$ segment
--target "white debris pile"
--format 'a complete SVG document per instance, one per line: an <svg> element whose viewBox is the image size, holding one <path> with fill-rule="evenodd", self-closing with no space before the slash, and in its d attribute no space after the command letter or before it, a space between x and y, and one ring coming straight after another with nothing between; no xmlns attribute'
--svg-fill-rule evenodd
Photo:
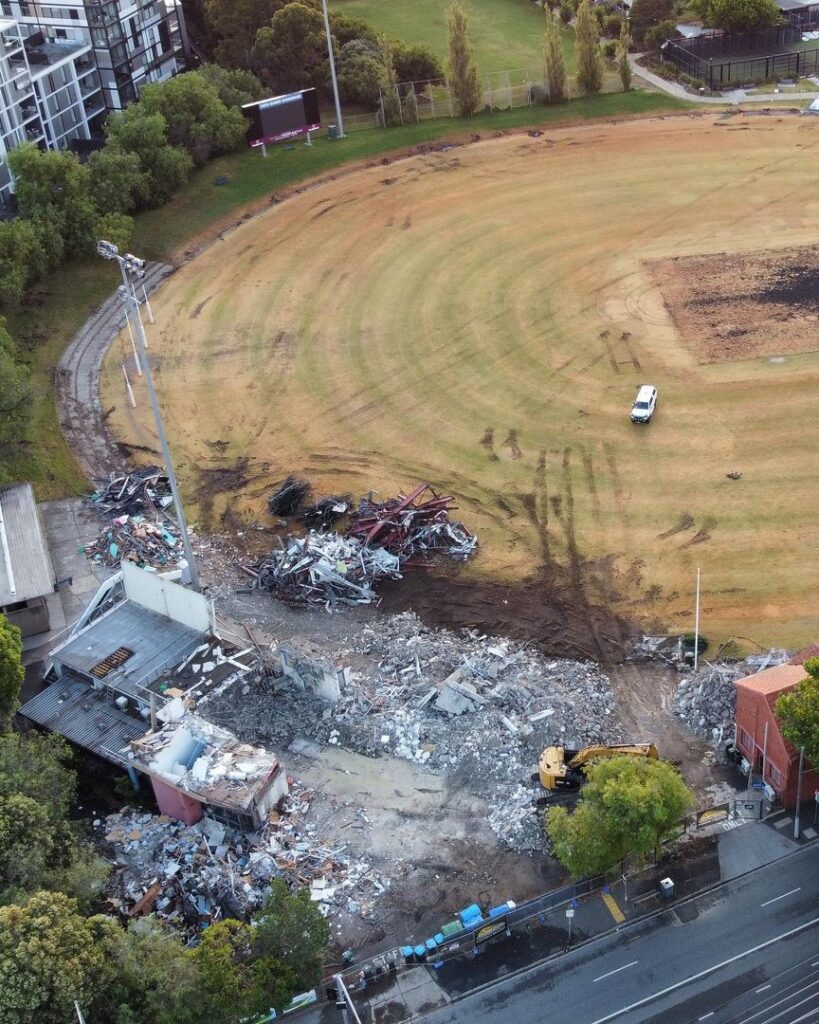
<svg viewBox="0 0 819 1024"><path fill-rule="evenodd" d="M291 782L291 793L280 812L273 811L264 829L248 834L206 817L190 827L165 815L154 815L129 808L108 816L99 824L112 851L114 867L106 892L110 903L128 918L151 912L192 940L209 923L228 917L247 920L262 907L271 880L282 877L291 889L307 887L326 917L343 910L367 916L377 898L390 884L377 876L369 863L357 861L346 853L347 846L325 840L317 826L306 821L313 793Z"/></svg>
<svg viewBox="0 0 819 1024"><path fill-rule="evenodd" d="M750 656L740 661L718 661L710 662L701 659L696 672L688 671L681 680L674 695L675 713L694 734L719 746L733 735L736 690L734 681L786 662L791 652L773 648L765 654Z"/></svg>
<svg viewBox="0 0 819 1024"><path fill-rule="evenodd" d="M627 741L613 721L614 698L607 675L595 663L546 658L536 648L472 631L456 632L425 627L413 613L377 618L349 640L336 659L357 666L345 668L340 698L331 704L284 685L251 686L241 702L214 700L204 712L248 740L285 748L294 738L305 737L372 756L389 753L430 770L439 770L491 802L491 827L516 850L543 848L542 827L533 801L543 792L531 778L543 748L553 743L579 748L593 742Z"/></svg>

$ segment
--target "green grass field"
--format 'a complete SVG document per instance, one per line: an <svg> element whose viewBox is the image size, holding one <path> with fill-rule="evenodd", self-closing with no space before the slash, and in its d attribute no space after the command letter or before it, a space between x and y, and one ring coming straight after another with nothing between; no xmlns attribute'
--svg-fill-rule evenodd
<svg viewBox="0 0 819 1024"><path fill-rule="evenodd" d="M483 73L542 67L544 43L544 12L527 0L465 0L463 5L469 18L470 34L478 70ZM449 0L415 0L411 3L402 3L397 0L331 0L331 9L361 18L392 38L411 44L426 46L442 60L446 57ZM575 61L572 29L562 29L564 51L569 72L574 72Z"/></svg>
<svg viewBox="0 0 819 1024"><path fill-rule="evenodd" d="M426 480L456 496L464 519L480 535L480 556L464 571L466 579L521 582L570 591L578 601L610 606L650 627L689 628L697 566L704 571L703 629L713 641L733 635L766 644L797 645L814 637L812 552L819 543L819 484L813 471L819 426L798 412L810 407L819 376L817 353L771 352L708 363L676 328L645 262L670 255L766 250L772 243L813 244L819 210L813 202L810 152L819 142L819 126L800 119L752 119L720 130L711 116L553 127L533 139L521 133L369 167L300 194L236 228L174 275L157 298L159 385L184 484L205 520L264 519L264 499L273 482L292 470L306 474L319 492L393 493ZM118 364L127 352L113 346L102 405L116 407L110 422L127 442L154 446L146 403L133 414L124 399ZM632 426L627 415L637 386L648 381L660 389L659 413L649 428ZM223 489L212 482L238 466L240 475Z"/></svg>

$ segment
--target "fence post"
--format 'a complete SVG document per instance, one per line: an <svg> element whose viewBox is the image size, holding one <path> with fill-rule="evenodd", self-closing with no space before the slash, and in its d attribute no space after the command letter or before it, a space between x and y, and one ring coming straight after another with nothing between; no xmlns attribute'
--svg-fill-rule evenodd
<svg viewBox="0 0 819 1024"><path fill-rule="evenodd" d="M414 82L410 85L413 100L415 115L415 122L416 124L420 122L420 118L418 101L416 92L414 88Z"/></svg>
<svg viewBox="0 0 819 1024"><path fill-rule="evenodd" d="M403 114L403 104L399 89L397 83L394 87L397 101L398 105L400 120L402 127L404 123Z"/></svg>
<svg viewBox="0 0 819 1024"><path fill-rule="evenodd" d="M492 91L490 79L487 75L486 83L488 102L490 112L493 112L493 104Z"/></svg>
<svg viewBox="0 0 819 1024"><path fill-rule="evenodd" d="M383 99L383 94L379 86L379 104L381 117L381 121L382 127L386 127L386 120Z"/></svg>

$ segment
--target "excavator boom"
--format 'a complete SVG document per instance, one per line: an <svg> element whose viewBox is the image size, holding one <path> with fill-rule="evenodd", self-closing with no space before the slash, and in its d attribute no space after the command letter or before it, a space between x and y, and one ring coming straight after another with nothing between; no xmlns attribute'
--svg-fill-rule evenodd
<svg viewBox="0 0 819 1024"><path fill-rule="evenodd" d="M539 780L547 790L576 789L585 781L585 768L593 761L620 755L659 759L659 754L655 744L595 745L576 750L558 746L549 747L544 750L539 761Z"/></svg>

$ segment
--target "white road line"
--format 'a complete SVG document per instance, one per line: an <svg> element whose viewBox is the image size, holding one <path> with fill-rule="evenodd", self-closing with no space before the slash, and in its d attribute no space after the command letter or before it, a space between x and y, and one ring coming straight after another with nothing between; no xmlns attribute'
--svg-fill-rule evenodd
<svg viewBox="0 0 819 1024"><path fill-rule="evenodd" d="M621 1015L632 1011L676 990L713 973L720 969L805 930L819 924L819 916L805 923L719 963L711 966L701 971L622 1008L597 1019L589 1024L606 1024Z"/></svg>
<svg viewBox="0 0 819 1024"><path fill-rule="evenodd" d="M633 961L609 972L597 978L593 979L593 983L595 983L609 977L622 971L626 969L636 965L639 961Z"/></svg>
<svg viewBox="0 0 819 1024"><path fill-rule="evenodd" d="M772 987L771 983L761 987L754 991L757 995L758 994L767 990L771 988Z"/></svg>
<svg viewBox="0 0 819 1024"><path fill-rule="evenodd" d="M801 890L801 886L796 888L777 897L771 899L767 901L760 904L760 907L763 908L778 901L796 893Z"/></svg>
<svg viewBox="0 0 819 1024"><path fill-rule="evenodd" d="M819 960L816 961L811 963L811 966L814 967L819 966Z"/></svg>
<svg viewBox="0 0 819 1024"><path fill-rule="evenodd" d="M698 1018L698 1021L703 1021L713 1016L714 1016L714 1011L710 1011L710 1012Z"/></svg>
<svg viewBox="0 0 819 1024"><path fill-rule="evenodd" d="M779 998L774 1001L768 1001L765 1007L742 1019L738 1024L749 1024L758 1018L766 1017L769 1022L776 1018L766 1016L781 1005L792 1004L789 1008L793 1009L809 999L815 999L817 994L815 992L810 996L794 1004L795 999L819 985L819 978L802 987L794 990L792 985L778 993ZM781 1013L776 1015L781 1016Z"/></svg>

